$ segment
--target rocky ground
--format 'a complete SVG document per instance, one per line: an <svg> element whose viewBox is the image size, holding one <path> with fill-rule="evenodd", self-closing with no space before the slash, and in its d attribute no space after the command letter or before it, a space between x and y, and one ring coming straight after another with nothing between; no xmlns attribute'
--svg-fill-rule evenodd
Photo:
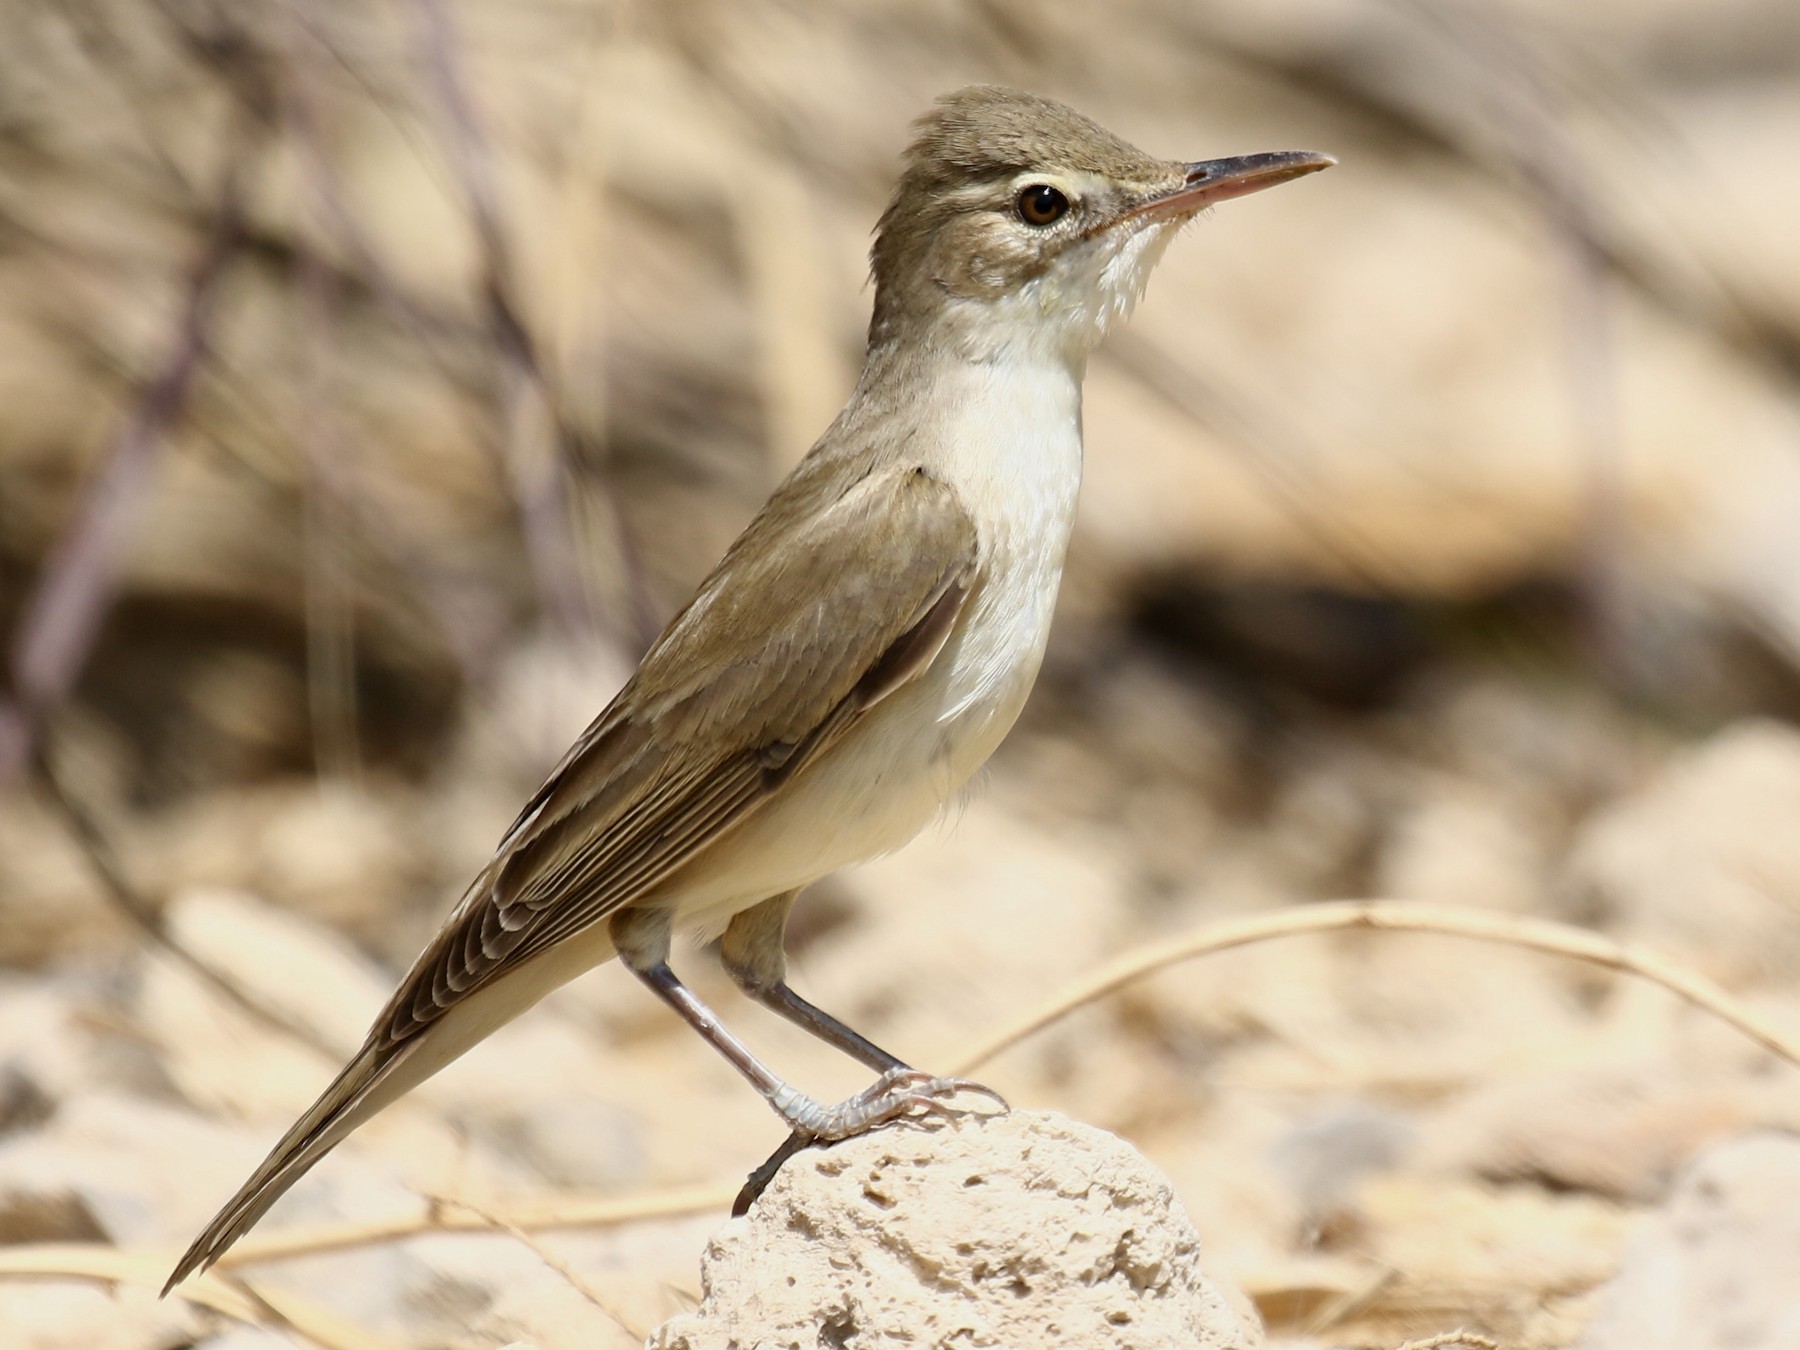
<svg viewBox="0 0 1800 1350"><path fill-rule="evenodd" d="M1800 257L1788 243L1800 179L1780 166L1800 118L1800 35L1785 4L1305 5L981 5L415 5L410 9L16 4L0 65L0 713L0 1333L7 1347L622 1346L715 1334L725 1274L757 1267L729 1198L782 1132L725 1066L617 968L577 981L357 1135L297 1187L223 1274L156 1301L169 1262L327 1078L526 795L843 395L866 314L860 258L913 114L965 79L1003 79L1067 98L1154 151L1197 156L1291 145L1337 153L1333 172L1218 212L1174 246L1142 310L1089 373L1084 508L1052 649L1034 701L977 792L910 849L818 886L800 905L793 945L800 989L914 1062L947 1068L1109 962L1164 941L1361 897L1455 908L1528 935L1547 920L1662 958L1651 977L1512 942L1393 931L1285 936L1177 963L1050 1022L974 1070L1011 1101L1115 1132L1169 1179L1208 1279L1247 1295L1276 1347L1392 1347L1462 1329L1519 1350L1783 1350L1800 1340L1800 1066L1666 986L1682 980L1791 1045L1800 1041ZM860 1088L861 1071L741 1000L697 947L678 966L777 1065L822 1097Z"/></svg>

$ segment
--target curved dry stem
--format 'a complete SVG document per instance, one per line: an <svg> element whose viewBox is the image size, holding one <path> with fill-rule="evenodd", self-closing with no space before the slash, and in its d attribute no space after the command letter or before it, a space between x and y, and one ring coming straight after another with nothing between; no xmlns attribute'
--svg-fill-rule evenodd
<svg viewBox="0 0 1800 1350"><path fill-rule="evenodd" d="M260 1024L305 1045L330 1062L346 1058L347 1047L333 1045L315 1029L294 1018L184 943L170 928L164 917L164 905L141 892L129 877L109 835L94 813L70 791L46 756L34 756L35 782L46 800L60 816L99 885L101 894L148 942Z"/></svg>
<svg viewBox="0 0 1800 1350"><path fill-rule="evenodd" d="M1551 921L1430 903L1393 900L1359 900L1318 903L1274 914L1210 926L1200 931L1130 952L1072 984L969 1049L945 1071L954 1076L964 1076L1004 1050L1067 1015L1147 975L1189 959L1252 944L1304 934L1356 930L1432 933L1505 944L1562 956L1645 978L1727 1023L1778 1056L1800 1067L1800 1043L1705 977L1670 960L1628 946L1591 931Z"/></svg>
<svg viewBox="0 0 1800 1350"><path fill-rule="evenodd" d="M176 1295L189 1302L248 1324L281 1326L324 1350L398 1350L393 1343L368 1332L298 1296L251 1287L239 1280L208 1275L187 1282ZM76 1279L110 1286L124 1284L156 1290L166 1274L165 1254L123 1251L104 1244L44 1243L0 1248L0 1278Z"/></svg>
<svg viewBox="0 0 1800 1350"><path fill-rule="evenodd" d="M217 1269L231 1269L257 1263L395 1241L429 1233L497 1233L620 1226L628 1223L724 1211L736 1194L738 1182L668 1189L637 1196L592 1199L570 1197L515 1207L503 1213L477 1211L459 1201L455 1210L436 1204L418 1213L381 1221L319 1225L248 1236L220 1257Z"/></svg>
<svg viewBox="0 0 1800 1350"><path fill-rule="evenodd" d="M448 1197L432 1197L433 1210L445 1205L460 1209L483 1221L495 1231L505 1233L529 1251L588 1303L617 1327L638 1342L646 1341L648 1333L631 1325L605 1301L599 1292L579 1275L573 1268L516 1223L502 1216L494 1214L467 1201Z"/></svg>

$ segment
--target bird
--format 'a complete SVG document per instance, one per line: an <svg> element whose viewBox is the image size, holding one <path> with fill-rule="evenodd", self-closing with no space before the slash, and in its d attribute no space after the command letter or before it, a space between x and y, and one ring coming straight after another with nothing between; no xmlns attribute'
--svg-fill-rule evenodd
<svg viewBox="0 0 1800 1350"><path fill-rule="evenodd" d="M1330 167L1331 156L1295 150L1185 163L1151 157L1064 104L1028 92L979 84L943 96L920 121L870 249L874 294L864 368L844 407L648 650L634 674L555 766L375 1019L362 1046L180 1257L163 1292L211 1264L308 1170L358 1126L560 985L614 956L727 1058L802 1141L830 1141L945 1105L971 1084L918 1071L802 997L788 986L782 934L799 890L829 873L899 848L939 815L995 750L1018 716L1041 666L1073 522L1083 461L1081 391L1088 357L1107 330L1128 315L1173 236L1208 206ZM868 1089L834 1106L807 1097L753 1055L669 968L672 935L689 929L718 936L722 965L744 993L875 1071Z"/></svg>

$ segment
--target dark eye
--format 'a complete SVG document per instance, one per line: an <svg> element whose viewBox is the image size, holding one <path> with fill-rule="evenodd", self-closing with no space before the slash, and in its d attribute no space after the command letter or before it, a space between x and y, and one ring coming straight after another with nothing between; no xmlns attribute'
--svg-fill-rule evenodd
<svg viewBox="0 0 1800 1350"><path fill-rule="evenodd" d="M1019 216L1026 224L1036 227L1043 227L1054 223L1067 213L1070 207L1070 202L1064 193L1046 184L1034 184L1023 188L1016 200L1016 208Z"/></svg>

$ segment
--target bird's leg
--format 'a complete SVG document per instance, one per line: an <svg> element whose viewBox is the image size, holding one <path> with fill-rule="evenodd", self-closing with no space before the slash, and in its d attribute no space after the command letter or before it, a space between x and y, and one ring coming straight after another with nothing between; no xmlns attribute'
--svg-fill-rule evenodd
<svg viewBox="0 0 1800 1350"><path fill-rule="evenodd" d="M1005 1109L1005 1103L993 1090L965 1080L938 1078L922 1074L793 991L786 981L784 929L798 892L792 891L772 897L734 916L721 940L721 961L728 975L747 995L789 1021L879 1072L883 1077L852 1102L898 1092L930 1091L935 1109L945 1111L939 1099L967 1089L991 1096ZM776 1151L749 1175L733 1206L733 1215L743 1215L791 1156L820 1140L797 1127Z"/></svg>
<svg viewBox="0 0 1800 1350"><path fill-rule="evenodd" d="M925 1075L879 1047L836 1018L799 996L786 982L786 963L783 939L785 925L797 892L788 892L771 898L733 916L721 942L721 960L728 974L745 993L779 1015L883 1074L876 1087L884 1081L909 1079L913 1088L928 1087L937 1095L949 1096L958 1091L971 1091L990 1096L1004 1108L1005 1102L992 1090L971 1081Z"/></svg>
<svg viewBox="0 0 1800 1350"><path fill-rule="evenodd" d="M720 955L725 971L744 994L880 1073L910 1069L905 1063L794 992L786 982L786 964L783 940L786 923L798 892L792 891L772 897L734 916L722 937Z"/></svg>
<svg viewBox="0 0 1800 1350"><path fill-rule="evenodd" d="M608 926L621 960L745 1077L764 1099L806 1142L840 1140L918 1112L952 1113L942 1100L965 1088L959 1079L938 1079L903 1066L889 1070L868 1089L836 1105L825 1105L792 1087L761 1062L675 975L667 963L672 917L665 909L625 909L614 915Z"/></svg>

